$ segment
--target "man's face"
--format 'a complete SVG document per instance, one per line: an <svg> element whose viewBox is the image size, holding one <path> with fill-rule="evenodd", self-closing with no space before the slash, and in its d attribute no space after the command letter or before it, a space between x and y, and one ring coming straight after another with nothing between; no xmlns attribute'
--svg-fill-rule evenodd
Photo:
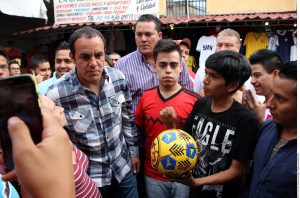
<svg viewBox="0 0 300 198"><path fill-rule="evenodd" d="M261 64L255 64L251 65L251 72L252 70L251 77L251 82L255 89L256 94L266 96L270 95L272 86L273 84L273 77L274 77L273 73L269 74L266 71Z"/></svg>
<svg viewBox="0 0 300 198"><path fill-rule="evenodd" d="M0 79L3 78L9 77L9 73L8 64L6 58L0 55Z"/></svg>
<svg viewBox="0 0 300 198"><path fill-rule="evenodd" d="M157 31L155 27L156 27L154 22L138 22L135 28L135 39L137 47L141 53L145 56L153 56L152 54L155 46L157 43L162 37L162 33Z"/></svg>
<svg viewBox="0 0 300 198"><path fill-rule="evenodd" d="M278 76L276 76L273 81L272 94L270 99L268 100L267 105L273 117L273 121L279 124L284 127L292 127L292 128L297 126L297 99L296 94L297 86L297 82L289 79L282 78Z"/></svg>
<svg viewBox="0 0 300 198"><path fill-rule="evenodd" d="M189 55L189 48L185 45L180 44L179 46L181 50L182 54L182 56L184 59L186 63L187 63Z"/></svg>
<svg viewBox="0 0 300 198"><path fill-rule="evenodd" d="M236 37L232 36L227 36L221 35L217 37L217 41L216 52L221 51L228 50L232 50L238 52L239 52L240 48L240 42Z"/></svg>
<svg viewBox="0 0 300 198"><path fill-rule="evenodd" d="M74 64L70 56L70 50L66 49L62 49L64 50L59 50L56 52L55 59L55 69L57 76L57 78L59 78L65 74L67 72L71 70L74 66Z"/></svg>
<svg viewBox="0 0 300 198"><path fill-rule="evenodd" d="M181 73L182 67L180 57L180 55L177 50L172 52L162 52L158 53L157 59L155 65L155 69L159 80L159 84L164 87L166 88L170 88L174 86L178 83L179 77L180 71Z"/></svg>
<svg viewBox="0 0 300 198"><path fill-rule="evenodd" d="M9 71L10 69L10 76L17 76L21 74L20 66L19 65L15 63L11 63L9 67L10 67Z"/></svg>
<svg viewBox="0 0 300 198"><path fill-rule="evenodd" d="M121 57L117 54L110 54L109 56L113 64L114 66L115 64Z"/></svg>
<svg viewBox="0 0 300 198"><path fill-rule="evenodd" d="M230 85L226 85L226 82L223 76L218 73L214 70L209 68L205 68L205 72L206 74L204 79L203 80L204 87L203 88L204 94L206 97L213 98L220 98L224 96L224 95L228 95L229 92L233 90L230 89Z"/></svg>
<svg viewBox="0 0 300 198"><path fill-rule="evenodd" d="M35 75L41 75L43 77L43 81L44 81L50 78L51 76L51 70L50 63L48 62L45 62L38 64L38 66L35 70Z"/></svg>
<svg viewBox="0 0 300 198"><path fill-rule="evenodd" d="M99 85L103 70L104 66L105 58L105 52L103 40L99 37L97 36L91 38L81 37L75 41L75 54L73 58L76 65L77 72L77 76L81 84L82 84L87 87L95 86Z"/></svg>

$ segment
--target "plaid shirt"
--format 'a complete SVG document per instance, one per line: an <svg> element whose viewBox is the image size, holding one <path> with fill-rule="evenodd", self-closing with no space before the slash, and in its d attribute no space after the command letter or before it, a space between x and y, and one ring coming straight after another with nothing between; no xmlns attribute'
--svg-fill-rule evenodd
<svg viewBox="0 0 300 198"><path fill-rule="evenodd" d="M57 105L64 107L68 125L69 135L73 143L89 157L89 166L87 172L99 188L111 184L112 174L120 182L132 167L131 162L131 157L138 157L137 138L137 132L134 121L134 117L132 109L132 100L128 88L126 84L124 75L118 70L111 68L105 68L103 74L100 87L100 93L98 97L92 92L80 84L76 75L76 68L67 73L63 79L59 79L48 91L46 95L53 99Z"/></svg>

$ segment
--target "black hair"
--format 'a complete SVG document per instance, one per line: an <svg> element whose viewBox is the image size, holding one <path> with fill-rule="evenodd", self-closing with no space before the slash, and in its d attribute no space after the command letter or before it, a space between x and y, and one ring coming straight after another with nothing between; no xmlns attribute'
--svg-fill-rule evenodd
<svg viewBox="0 0 300 198"><path fill-rule="evenodd" d="M282 68L279 73L279 77L284 78L289 80L293 80L297 82L297 61L292 61L288 62L284 63L284 64ZM297 89L296 87L295 92L296 98L297 96Z"/></svg>
<svg viewBox="0 0 300 198"><path fill-rule="evenodd" d="M3 56L7 61L8 63L8 55L6 51L4 51L6 50L1 47L0 50L0 56Z"/></svg>
<svg viewBox="0 0 300 198"><path fill-rule="evenodd" d="M280 70L283 66L283 62L281 58L276 52L266 49L261 49L257 51L250 55L249 62L250 60L250 64L260 64L268 74L271 74L275 69Z"/></svg>
<svg viewBox="0 0 300 198"><path fill-rule="evenodd" d="M69 42L65 41L63 41L60 43L59 44L55 52L59 51L60 50L70 50L70 46Z"/></svg>
<svg viewBox="0 0 300 198"><path fill-rule="evenodd" d="M222 76L225 79L226 85L236 82L240 84L239 85L236 90L232 91L234 92L240 88L246 81L250 77L251 73L251 67L249 61L241 54L237 52L230 50L226 50L224 51L220 51L213 54L208 57L205 63L205 67L212 69Z"/></svg>
<svg viewBox="0 0 300 198"><path fill-rule="evenodd" d="M34 70L39 66L39 64L46 62L50 62L49 61L46 56L45 56L41 54L37 54L37 55L32 56L29 63L29 67Z"/></svg>
<svg viewBox="0 0 300 198"><path fill-rule="evenodd" d="M72 33L69 40L71 53L74 55L75 55L75 44L76 40L82 37L90 38L97 37L97 36L101 38L104 44L105 47L106 43L106 42L104 37L101 32L96 29L95 29L91 27L84 27L79 29L78 29Z"/></svg>
<svg viewBox="0 0 300 198"><path fill-rule="evenodd" d="M297 61L292 61L284 63L284 65L280 71L279 74L280 77L288 79L297 81Z"/></svg>
<svg viewBox="0 0 300 198"><path fill-rule="evenodd" d="M181 61L182 56L180 48L173 40L169 39L162 39L160 40L159 40L155 47L153 53L155 63L156 62L158 54L162 52L167 52L167 53L171 52L176 51L179 53L180 59Z"/></svg>
<svg viewBox="0 0 300 198"><path fill-rule="evenodd" d="M149 14L144 14L140 16L137 21L135 25L135 26L140 22L154 22L155 24L155 30L156 28L157 32L161 32L161 22L156 16Z"/></svg>

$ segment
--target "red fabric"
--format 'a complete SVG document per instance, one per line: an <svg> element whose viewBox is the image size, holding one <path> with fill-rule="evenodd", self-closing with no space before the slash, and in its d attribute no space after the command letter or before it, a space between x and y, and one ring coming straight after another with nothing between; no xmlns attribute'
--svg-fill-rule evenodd
<svg viewBox="0 0 300 198"><path fill-rule="evenodd" d="M192 109L195 102L200 96L195 93L185 89L182 89L178 92L166 100L160 94L157 87L147 91L142 95L139 103L135 113L135 121L138 126L144 129L146 133L145 154L146 154L145 161L145 174L149 177L158 180L165 181L169 181L164 178L161 175L158 171L152 168L151 163L151 158L150 151L152 143L155 138L158 134L167 129L166 125L164 125L159 116L159 112L166 107L172 106L175 110L177 115L176 128L180 129L187 118Z"/></svg>
<svg viewBox="0 0 300 198"><path fill-rule="evenodd" d="M96 185L92 180L86 173L88 165L88 160L87 156L74 145L73 145L72 149L76 156L76 159L77 163L73 165L73 172L75 181L76 197L77 198L82 198L86 197L93 198L100 198L101 196L100 192L96 186Z"/></svg>

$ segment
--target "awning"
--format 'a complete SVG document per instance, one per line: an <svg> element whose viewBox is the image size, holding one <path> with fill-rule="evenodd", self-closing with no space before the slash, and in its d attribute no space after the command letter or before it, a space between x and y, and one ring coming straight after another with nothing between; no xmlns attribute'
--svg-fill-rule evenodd
<svg viewBox="0 0 300 198"><path fill-rule="evenodd" d="M257 13L235 14L211 15L196 16L192 16L186 17L188 16L178 17L169 17L161 16L160 19L163 24L190 24L194 23L223 22L249 21L280 20L297 20L297 12L274 12L272 13ZM111 22L105 22L97 23L95 22L91 23L69 24L60 25L46 26L40 27L19 32L14 33L13 35L22 35L40 31L53 30L65 28L77 28L83 26L110 26L127 25L131 25L135 24L135 21L113 21Z"/></svg>

